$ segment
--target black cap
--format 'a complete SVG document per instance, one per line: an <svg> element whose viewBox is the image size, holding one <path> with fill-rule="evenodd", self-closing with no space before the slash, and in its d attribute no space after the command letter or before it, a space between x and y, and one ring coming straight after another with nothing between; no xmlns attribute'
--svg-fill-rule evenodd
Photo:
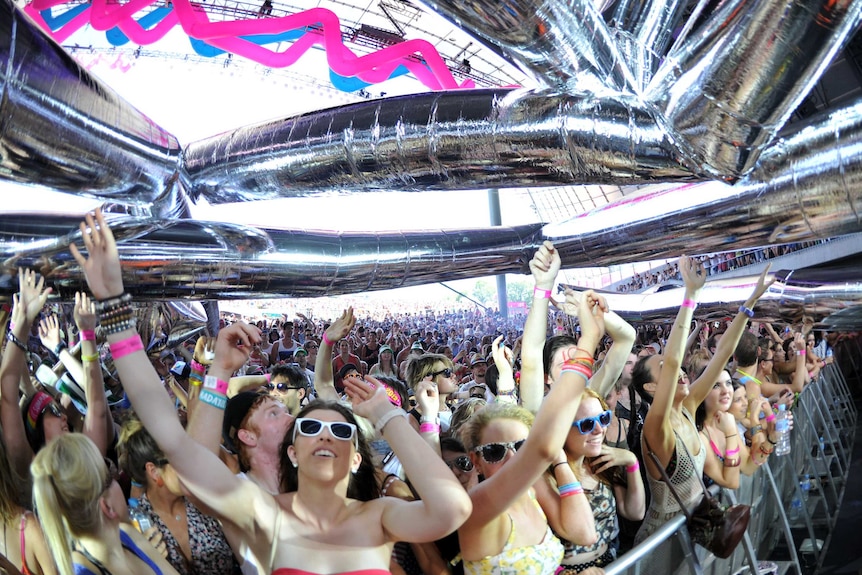
<svg viewBox="0 0 862 575"><path fill-rule="evenodd" d="M339 370L338 377L342 380L346 374L352 371L356 371L357 373L361 373L356 365L352 363L347 363Z"/></svg>
<svg viewBox="0 0 862 575"><path fill-rule="evenodd" d="M228 400L223 421L223 437L225 446L233 453L237 453L239 447L235 442L237 433L241 426L243 421L254 406L267 396L268 394L250 391L246 391L237 394Z"/></svg>

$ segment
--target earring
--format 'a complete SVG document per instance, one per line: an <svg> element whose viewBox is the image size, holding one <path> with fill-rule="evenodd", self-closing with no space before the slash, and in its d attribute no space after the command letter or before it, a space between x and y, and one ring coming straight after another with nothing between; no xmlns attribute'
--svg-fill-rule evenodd
<svg viewBox="0 0 862 575"><path fill-rule="evenodd" d="M294 468L298 468L298 462L294 461L292 461L292 464Z"/></svg>
<svg viewBox="0 0 862 575"><path fill-rule="evenodd" d="M162 487L164 486L164 482L161 476L157 477L156 484L158 487Z"/></svg>
<svg viewBox="0 0 862 575"><path fill-rule="evenodd" d="M351 472L354 476L355 475L357 474L359 469L357 468L354 469L352 469Z"/></svg>

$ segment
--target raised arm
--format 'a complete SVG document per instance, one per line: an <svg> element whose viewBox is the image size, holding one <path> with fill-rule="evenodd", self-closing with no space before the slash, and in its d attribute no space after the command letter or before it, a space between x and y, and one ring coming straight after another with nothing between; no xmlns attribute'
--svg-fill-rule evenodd
<svg viewBox="0 0 862 575"><path fill-rule="evenodd" d="M515 385L512 362L512 351L505 346L503 340L504 335L500 335L494 341L492 345L492 355L498 371L496 402L505 403L518 403Z"/></svg>
<svg viewBox="0 0 862 575"><path fill-rule="evenodd" d="M525 324L522 345L521 385L520 389L522 406L534 413L538 412L543 400L544 392L544 373L542 353L546 337L548 310L552 290L561 265L560 256L551 242L545 241L531 260L529 264L535 283L533 299Z"/></svg>
<svg viewBox="0 0 862 575"><path fill-rule="evenodd" d="M392 541L423 542L440 538L458 528L471 513L470 498L443 460L419 434L414 431L407 420L409 416L402 410L393 406L389 401L382 385L370 376L367 381L357 378L345 379L345 389L353 401L354 412L374 423L398 457L408 478L421 499L409 502L388 497L382 519L383 526ZM374 390L369 383L376 385Z"/></svg>
<svg viewBox="0 0 862 575"><path fill-rule="evenodd" d="M0 366L0 420L10 462L21 477L29 477L29 466L33 457L33 453L27 440L19 404L19 382L25 374L26 364L25 358L26 344L32 324L44 306L52 288L44 288L44 278L37 279L35 271L19 269L19 292L13 296L13 305L7 342Z"/></svg>
<svg viewBox="0 0 862 575"><path fill-rule="evenodd" d="M579 348L570 350L570 355L559 378L555 382L541 407L524 445L513 457L492 476L471 490L470 495L475 509L467 523L472 530L480 529L502 514L528 489L535 484L551 463L559 456L580 403L587 379L582 364L572 365L573 369L568 369L571 363L585 359L588 353L590 360L604 330L602 320L603 310L593 292L589 290L580 296L579 316L582 332Z"/></svg>
<svg viewBox="0 0 862 575"><path fill-rule="evenodd" d="M97 318L95 304L84 292L76 292L73 315L81 337L82 382L87 402L87 414L85 415L83 432L93 441L104 457L114 439L114 422L108 405L99 355L95 337Z"/></svg>
<svg viewBox="0 0 862 575"><path fill-rule="evenodd" d="M768 264L759 277L755 287L747 300L743 303L734 319L720 340L715 352L704 371L690 386L689 395L685 400L685 406L693 414L709 393L720 374L732 356L745 330L749 317L745 310L753 311L754 307L761 296L765 293L775 280L767 276L770 267Z"/></svg>
<svg viewBox="0 0 862 575"><path fill-rule="evenodd" d="M631 353L636 337L634 328L613 311L609 311L604 317L606 333L613 339L613 344L608 352L602 365L590 381L590 387L602 397L606 396L621 375L628 357Z"/></svg>
<svg viewBox="0 0 862 575"><path fill-rule="evenodd" d="M315 379L314 386L319 399L334 401L341 401L335 388L332 365L332 351L335 344L349 334L356 322L352 307L348 307L337 320L330 325L324 332L319 345L317 357L315 363Z"/></svg>
<svg viewBox="0 0 862 575"><path fill-rule="evenodd" d="M115 364L127 394L142 422L165 454L189 491L211 509L236 524L240 529L255 529L253 511L259 490L252 484L235 477L215 455L189 437L180 425L174 407L146 355L140 337L134 329L134 316L130 298L125 296L118 253L114 237L99 210L94 217L89 213L80 228L89 257L85 259L74 243L69 249L84 271L92 294L99 300L102 319ZM226 381L237 355L247 356L251 338L259 337L256 330L240 323L220 332L221 360L218 371L214 363L210 388L203 389L201 399L223 409L226 401L220 380ZM241 358L239 366L246 360Z"/></svg>
<svg viewBox="0 0 862 575"><path fill-rule="evenodd" d="M671 414L679 379L682 375L682 362L684 355L684 344L687 338L696 301L703 287L706 275L700 264L686 256L682 256L679 261L679 266L685 285L684 299L673 325L663 356L653 401L646 418L643 429L643 436L662 464L666 466L672 455L675 445ZM651 460L645 457L647 466L651 465Z"/></svg>

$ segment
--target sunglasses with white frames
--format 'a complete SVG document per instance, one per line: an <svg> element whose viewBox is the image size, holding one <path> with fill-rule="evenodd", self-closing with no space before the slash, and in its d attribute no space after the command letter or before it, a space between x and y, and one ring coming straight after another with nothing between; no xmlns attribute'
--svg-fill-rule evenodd
<svg viewBox="0 0 862 575"><path fill-rule="evenodd" d="M308 437L315 437L321 434L322 430L326 428L331 436L336 439L346 441L354 440L354 445L358 450L358 443L357 428L354 424L346 422L326 422L311 418L298 418L294 423L292 443L295 443L297 430L302 435Z"/></svg>

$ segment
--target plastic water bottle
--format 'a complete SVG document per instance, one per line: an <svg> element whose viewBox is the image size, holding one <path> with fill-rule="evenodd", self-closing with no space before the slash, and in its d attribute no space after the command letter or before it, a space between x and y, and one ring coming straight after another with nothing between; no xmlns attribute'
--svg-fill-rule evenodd
<svg viewBox="0 0 862 575"><path fill-rule="evenodd" d="M774 450L776 456L783 456L791 452L789 426L789 422L787 418L786 406L780 403L775 426L776 433L778 434L777 444Z"/></svg>
<svg viewBox="0 0 862 575"><path fill-rule="evenodd" d="M798 521L802 516L803 502L795 493L791 502L789 514L789 520L792 522Z"/></svg>
<svg viewBox="0 0 862 575"><path fill-rule="evenodd" d="M820 456L825 456L825 441L823 437L822 436L818 438L820 439L819 440Z"/></svg>
<svg viewBox="0 0 862 575"><path fill-rule="evenodd" d="M152 521L148 514L139 506L139 501L135 498L130 498L128 502L129 512L130 519L135 527L142 533L151 528L152 526Z"/></svg>
<svg viewBox="0 0 862 575"><path fill-rule="evenodd" d="M803 479L800 483L800 488L802 495L802 499L803 503L807 502L809 498L810 486L810 475L806 474Z"/></svg>

